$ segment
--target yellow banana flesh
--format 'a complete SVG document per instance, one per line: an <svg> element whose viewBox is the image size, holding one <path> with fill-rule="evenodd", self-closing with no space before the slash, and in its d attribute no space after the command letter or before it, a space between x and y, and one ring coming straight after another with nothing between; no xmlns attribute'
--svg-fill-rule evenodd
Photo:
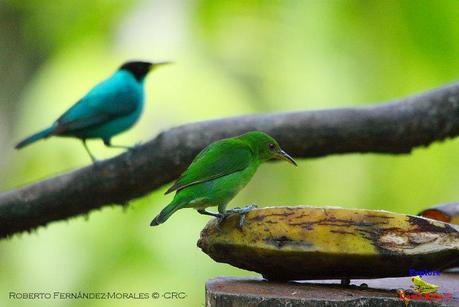
<svg viewBox="0 0 459 307"><path fill-rule="evenodd" d="M459 227L438 221L420 217L375 210L296 206L297 207L271 207L252 210L247 214L242 228L238 227L239 215L235 214L228 217L219 226L216 219L210 221L202 231L198 246L215 261L227 263L240 268L261 273L266 279L279 280L327 279L370 278L409 276L409 269L426 270L441 270L459 265Z"/></svg>

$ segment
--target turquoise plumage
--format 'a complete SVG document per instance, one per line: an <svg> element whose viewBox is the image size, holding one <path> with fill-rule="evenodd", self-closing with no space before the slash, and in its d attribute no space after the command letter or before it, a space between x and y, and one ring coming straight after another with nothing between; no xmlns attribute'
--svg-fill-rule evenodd
<svg viewBox="0 0 459 307"><path fill-rule="evenodd" d="M96 161L86 145L86 140L96 138L102 139L105 145L109 147L114 147L129 148L125 146L116 146L111 144L111 138L116 135L132 127L138 120L142 113L144 101L144 80L149 71L153 68L165 63L154 63L135 61L137 62L128 62L124 64L109 78L100 83L92 89L81 99L61 116L49 127L27 138L15 146L19 149L36 141L52 136L75 137L81 139L92 160Z"/></svg>

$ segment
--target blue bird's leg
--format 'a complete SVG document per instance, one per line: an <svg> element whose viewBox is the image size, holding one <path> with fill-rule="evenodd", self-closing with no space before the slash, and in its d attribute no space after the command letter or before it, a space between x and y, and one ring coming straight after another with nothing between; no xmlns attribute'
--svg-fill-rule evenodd
<svg viewBox="0 0 459 307"><path fill-rule="evenodd" d="M93 156L88 147L86 143L86 139L82 139L82 143L83 143L85 149L89 155L93 163L96 163L97 161L97 159Z"/></svg>
<svg viewBox="0 0 459 307"><path fill-rule="evenodd" d="M112 148L118 148L130 150L134 150L135 149L135 145L134 147L121 145L115 145L111 144L111 140L109 139L104 139L103 142L105 146Z"/></svg>

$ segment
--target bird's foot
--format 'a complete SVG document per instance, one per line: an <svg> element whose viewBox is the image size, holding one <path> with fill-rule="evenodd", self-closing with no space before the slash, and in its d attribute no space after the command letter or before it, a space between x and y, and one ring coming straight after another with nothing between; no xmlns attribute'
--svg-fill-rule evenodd
<svg viewBox="0 0 459 307"><path fill-rule="evenodd" d="M217 223L216 227L219 232L223 231L222 230L221 226L222 224L229 215L227 214L219 214L219 216L217 218Z"/></svg>
<svg viewBox="0 0 459 307"><path fill-rule="evenodd" d="M135 151L139 146L140 148L140 143L135 144L134 146L120 145L116 145L112 144L110 140L103 140L104 145L110 148L114 148L123 149L130 151Z"/></svg>
<svg viewBox="0 0 459 307"><path fill-rule="evenodd" d="M217 218L217 230L220 231L221 231L220 225L223 221L226 216L224 214L216 213L208 211L205 209L197 209L198 213L205 215L212 216L216 218Z"/></svg>
<svg viewBox="0 0 459 307"><path fill-rule="evenodd" d="M113 148L117 148L122 149L129 151L133 151L135 150L135 146L119 145L114 145L109 147Z"/></svg>
<svg viewBox="0 0 459 307"><path fill-rule="evenodd" d="M138 142L132 146L125 146L125 149L129 152L134 152L138 151L142 147L142 143L140 142Z"/></svg>
<svg viewBox="0 0 459 307"><path fill-rule="evenodd" d="M141 146L142 148L143 143L140 141L138 141L138 142L133 145L135 146L132 146L130 150L136 151L136 150L140 149Z"/></svg>
<svg viewBox="0 0 459 307"><path fill-rule="evenodd" d="M245 220L246 214L255 208L257 208L257 205L253 204L248 205L248 206L241 208L238 207L231 209L225 211L225 216L235 213L238 214L240 214L240 218L238 226L239 229L242 229L243 225Z"/></svg>
<svg viewBox="0 0 459 307"><path fill-rule="evenodd" d="M101 165L103 161L104 160L94 159L96 158L90 160L92 160L92 165L96 167Z"/></svg>
<svg viewBox="0 0 459 307"><path fill-rule="evenodd" d="M94 159L93 161L92 159L92 164L89 166L91 167L96 171L98 171L102 169L104 164L105 164L106 159L105 161L105 159Z"/></svg>

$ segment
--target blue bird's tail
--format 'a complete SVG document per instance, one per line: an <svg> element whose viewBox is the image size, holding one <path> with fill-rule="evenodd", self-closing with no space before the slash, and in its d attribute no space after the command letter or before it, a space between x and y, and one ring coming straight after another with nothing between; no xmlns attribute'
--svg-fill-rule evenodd
<svg viewBox="0 0 459 307"><path fill-rule="evenodd" d="M53 129L53 127L52 127L45 129L25 139L18 143L15 147L17 149L19 149L28 145L39 140L47 137L50 136L51 133Z"/></svg>
<svg viewBox="0 0 459 307"><path fill-rule="evenodd" d="M180 203L178 204L174 201L173 201L163 209L160 213L160 214L155 217L151 223L150 226L156 226L165 222L173 213L179 209L181 209L181 207Z"/></svg>

